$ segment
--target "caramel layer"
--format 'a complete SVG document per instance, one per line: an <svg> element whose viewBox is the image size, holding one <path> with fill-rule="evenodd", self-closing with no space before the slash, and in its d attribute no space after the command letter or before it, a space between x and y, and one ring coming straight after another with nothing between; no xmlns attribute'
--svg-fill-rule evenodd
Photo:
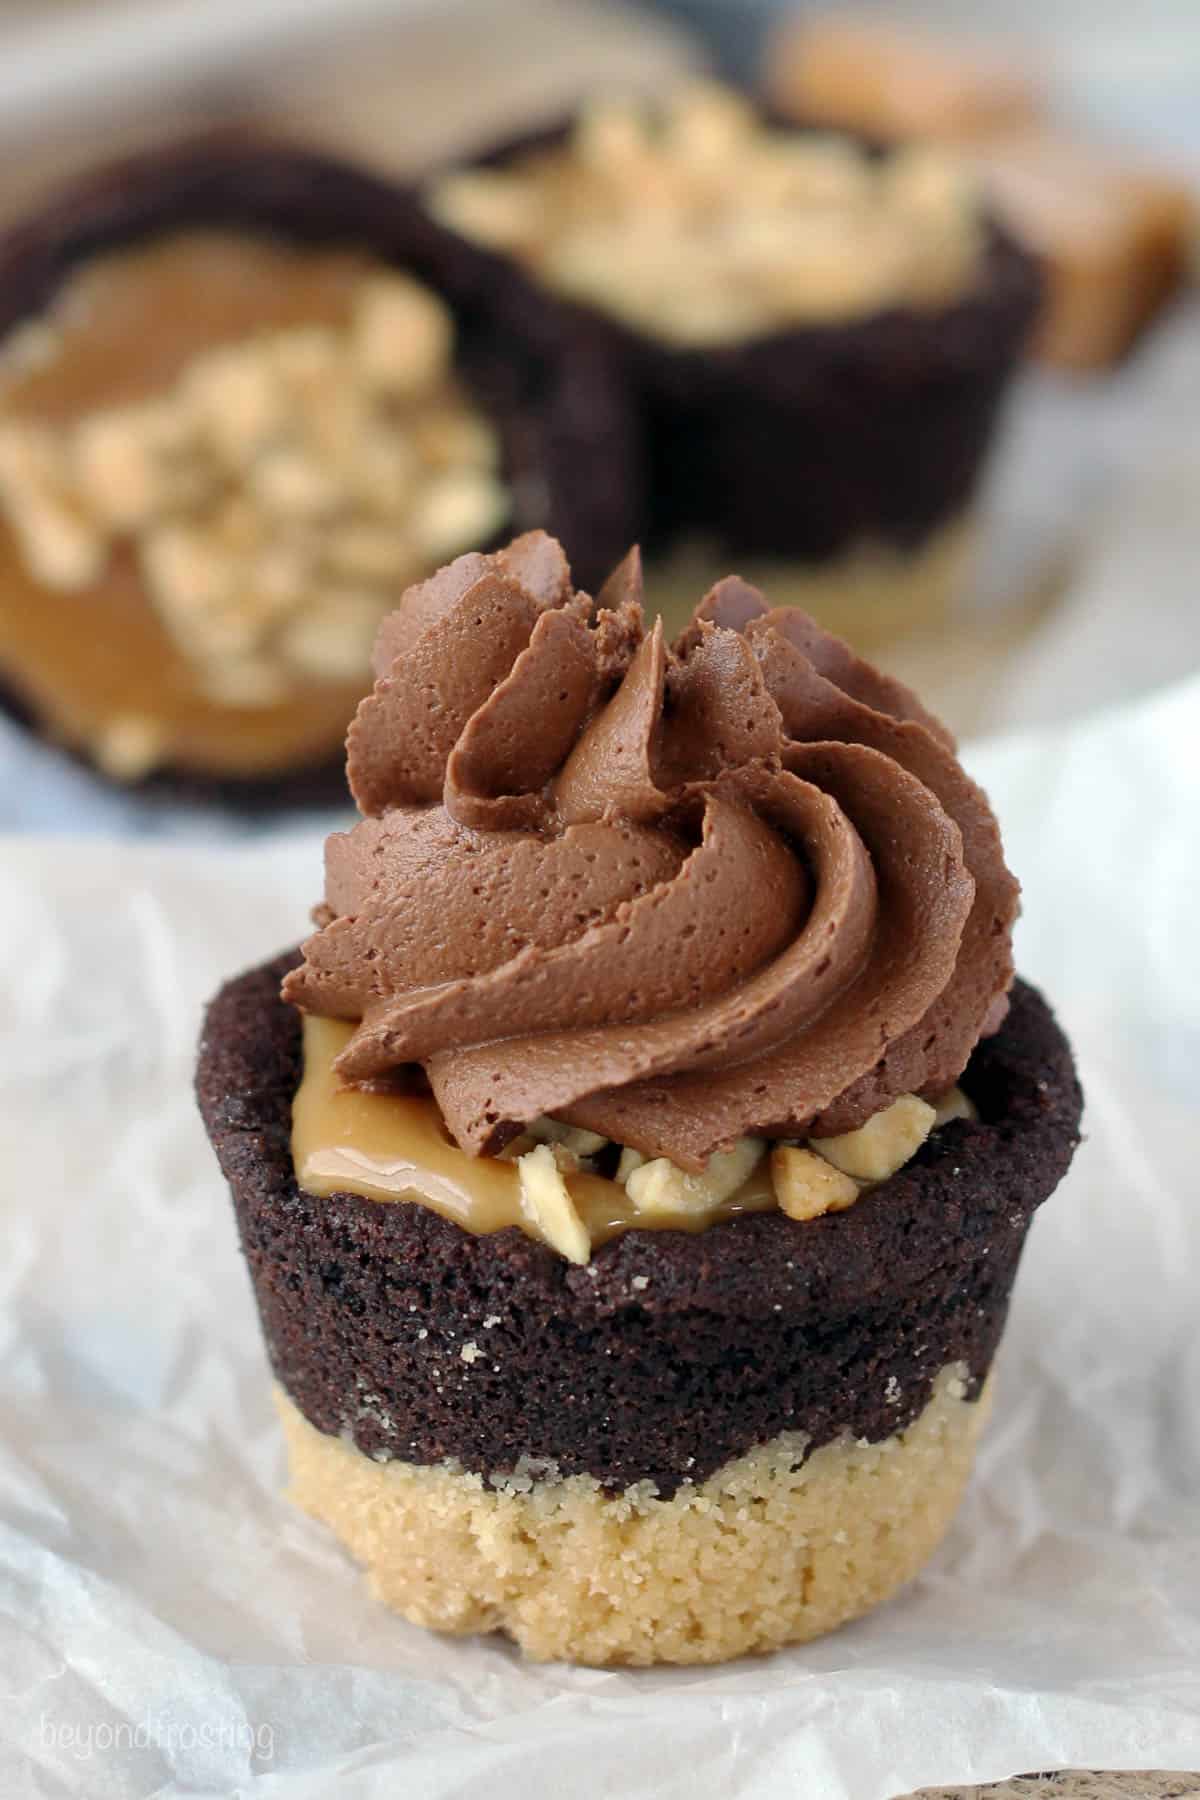
<svg viewBox="0 0 1200 1800"><path fill-rule="evenodd" d="M477 1236L515 1227L575 1262L587 1262L592 1248L629 1229L700 1231L735 1215L778 1208L800 1221L852 1205L862 1188L888 1176L914 1153L930 1130L952 1119L975 1117L970 1101L955 1087L936 1108L905 1095L857 1131L798 1147L741 1138L730 1153L712 1157L704 1176L688 1176L665 1160L651 1161L622 1149L616 1180L600 1175L588 1162L601 1151L615 1158L620 1146L547 1120L537 1121L503 1156L469 1155L452 1140L434 1099L424 1095L369 1091L343 1084L334 1063L356 1029L351 1023L305 1013L303 1021L303 1075L293 1103L292 1157L299 1186L320 1198L347 1191L375 1201L420 1203Z"/></svg>
<svg viewBox="0 0 1200 1800"><path fill-rule="evenodd" d="M415 1202L426 1206L474 1234L484 1235L515 1226L539 1241L548 1241L523 1209L521 1182L516 1163L491 1156L470 1157L452 1142L433 1100L422 1096L372 1093L343 1086L332 1067L355 1028L347 1022L306 1015L304 1021L304 1074L293 1105L293 1157L299 1186L320 1197L346 1191L384 1202ZM697 1231L740 1213L773 1209L777 1203L767 1158L738 1190L705 1210L639 1212L622 1184L583 1170L565 1173L566 1187L594 1246L631 1228Z"/></svg>

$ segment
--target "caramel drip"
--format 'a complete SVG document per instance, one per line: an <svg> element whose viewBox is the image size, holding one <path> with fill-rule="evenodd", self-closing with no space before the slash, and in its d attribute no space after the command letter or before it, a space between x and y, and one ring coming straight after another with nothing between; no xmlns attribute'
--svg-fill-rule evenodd
<svg viewBox="0 0 1200 1800"><path fill-rule="evenodd" d="M344 1086L334 1071L334 1060L350 1039L353 1024L306 1014L303 1024L304 1070L293 1106L293 1158L297 1181L304 1190L320 1197L347 1192L381 1202L408 1202L426 1206L473 1234L485 1235L515 1226L539 1241L547 1241L522 1209L520 1178L515 1162L489 1156L472 1157L454 1145L433 1100L424 1096L374 1093ZM774 1209L777 1203L766 1159L734 1194L706 1211L638 1213L622 1185L584 1170L566 1175L566 1185L594 1246L632 1228L698 1231L741 1213Z"/></svg>

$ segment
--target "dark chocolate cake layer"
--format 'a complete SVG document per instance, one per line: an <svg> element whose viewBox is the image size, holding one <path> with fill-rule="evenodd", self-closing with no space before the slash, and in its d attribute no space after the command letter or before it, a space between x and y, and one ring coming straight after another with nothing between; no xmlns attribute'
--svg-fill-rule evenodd
<svg viewBox="0 0 1200 1800"><path fill-rule="evenodd" d="M205 228L244 231L298 245L356 247L415 276L442 297L455 317L457 372L483 411L494 421L501 443L503 478L513 498L513 515L502 540L533 526L545 527L568 544L578 580L597 588L637 535L638 439L634 416L612 354L585 329L564 324L553 301L530 292L519 307L497 305L490 259L436 225L408 191L340 161L241 134L221 133L174 150L154 150L115 164L71 186L0 238L0 338L43 311L75 268L89 260L162 234ZM271 776L215 777L167 767L137 785L249 805L331 803L344 795L344 759L338 757ZM5 680L0 657L0 704L23 725L38 724L23 694Z"/></svg>
<svg viewBox="0 0 1200 1800"><path fill-rule="evenodd" d="M1038 992L1018 982L1006 1025L978 1048L963 1079L981 1120L945 1125L899 1173L865 1193L849 1210L799 1224L776 1212L745 1216L696 1235L635 1230L597 1249L589 1266L576 1267L515 1229L476 1238L418 1204L380 1203L345 1194L319 1200L296 1187L290 1146L291 1108L302 1061L299 1016L277 998L292 953L230 982L210 1006L196 1078L201 1111L230 1186L273 1367L308 1421L326 1433L349 1433L364 1453L427 1465L451 1457L475 1472L511 1470L523 1457L551 1460L563 1474L588 1472L612 1490L649 1478L664 1496L783 1431L804 1432L816 1446L846 1431L875 1442L890 1437L922 1412L940 1369L961 1360L978 1390L1003 1327L1013 1277L1032 1214L1062 1178L1078 1139L1081 1096L1067 1042Z"/></svg>
<svg viewBox="0 0 1200 1800"><path fill-rule="evenodd" d="M498 253L479 251L492 264L497 293L513 318L538 312L538 326L589 331L597 344L620 359L640 410L646 471L640 538L652 552L696 535L729 554L822 562L867 541L912 551L969 507L1003 399L1036 319L1045 283L1039 263L997 221L989 220L977 275L959 298L936 308L892 307L864 318L804 325L717 347L680 348L635 330L599 310L550 294ZM500 167L567 140L569 123L497 145L474 160L477 166Z"/></svg>

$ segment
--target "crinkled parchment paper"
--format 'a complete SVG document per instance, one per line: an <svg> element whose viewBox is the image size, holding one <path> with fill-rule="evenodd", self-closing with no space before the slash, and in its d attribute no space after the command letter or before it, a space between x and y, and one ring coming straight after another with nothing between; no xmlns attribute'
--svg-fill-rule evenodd
<svg viewBox="0 0 1200 1800"><path fill-rule="evenodd" d="M1200 1220L1196 1108L1200 1054L1200 750L1200 684L1189 684L1124 712L976 753L1027 888L1018 961L1054 998L1078 1048L1088 1095L1087 1141L1066 1184L1034 1227L1002 1358L997 1413L962 1517L926 1575L880 1614L806 1649L712 1671L613 1673L524 1666L499 1642L435 1640L376 1607L337 1546L281 1500L282 1459L248 1285L238 1261L228 1203L192 1107L189 1079L201 1003L222 977L297 937L320 882L316 835L227 849L7 840L0 854L4 1204L0 1496L0 1795L61 1796L455 1797L778 1795L877 1800L915 1788L1061 1766L1200 1767Z"/></svg>

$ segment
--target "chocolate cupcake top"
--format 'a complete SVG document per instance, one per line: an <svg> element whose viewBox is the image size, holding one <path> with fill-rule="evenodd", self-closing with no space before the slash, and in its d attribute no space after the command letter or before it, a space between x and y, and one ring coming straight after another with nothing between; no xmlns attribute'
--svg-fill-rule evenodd
<svg viewBox="0 0 1200 1800"><path fill-rule="evenodd" d="M428 203L437 219L477 244L510 257L547 287L675 346L716 346L802 326L858 319L892 308L934 309L957 300L979 275L985 244L984 213L976 187L953 155L930 147L909 147L878 157L853 138L776 127L761 118L747 98L717 86L697 84L680 90L658 105L610 99L586 107L561 141L531 144L499 165L446 172L429 186Z"/></svg>
<svg viewBox="0 0 1200 1800"><path fill-rule="evenodd" d="M1018 897L986 799L959 766L951 737L905 688L869 667L802 613L776 609L735 577L717 584L674 646L643 622L639 558L632 552L594 601L574 589L560 546L535 532L493 556L468 555L407 592L376 640L374 692L361 704L348 740L348 779L364 820L329 839L322 923L283 992L307 1011L356 1022L337 1067L348 1081L370 1085L420 1064L456 1144L472 1154L495 1153L532 1121L549 1116L692 1171L745 1137L789 1139L854 1131L903 1094L941 1095L953 1084L982 1034L999 1023L1012 974L1010 932Z"/></svg>

